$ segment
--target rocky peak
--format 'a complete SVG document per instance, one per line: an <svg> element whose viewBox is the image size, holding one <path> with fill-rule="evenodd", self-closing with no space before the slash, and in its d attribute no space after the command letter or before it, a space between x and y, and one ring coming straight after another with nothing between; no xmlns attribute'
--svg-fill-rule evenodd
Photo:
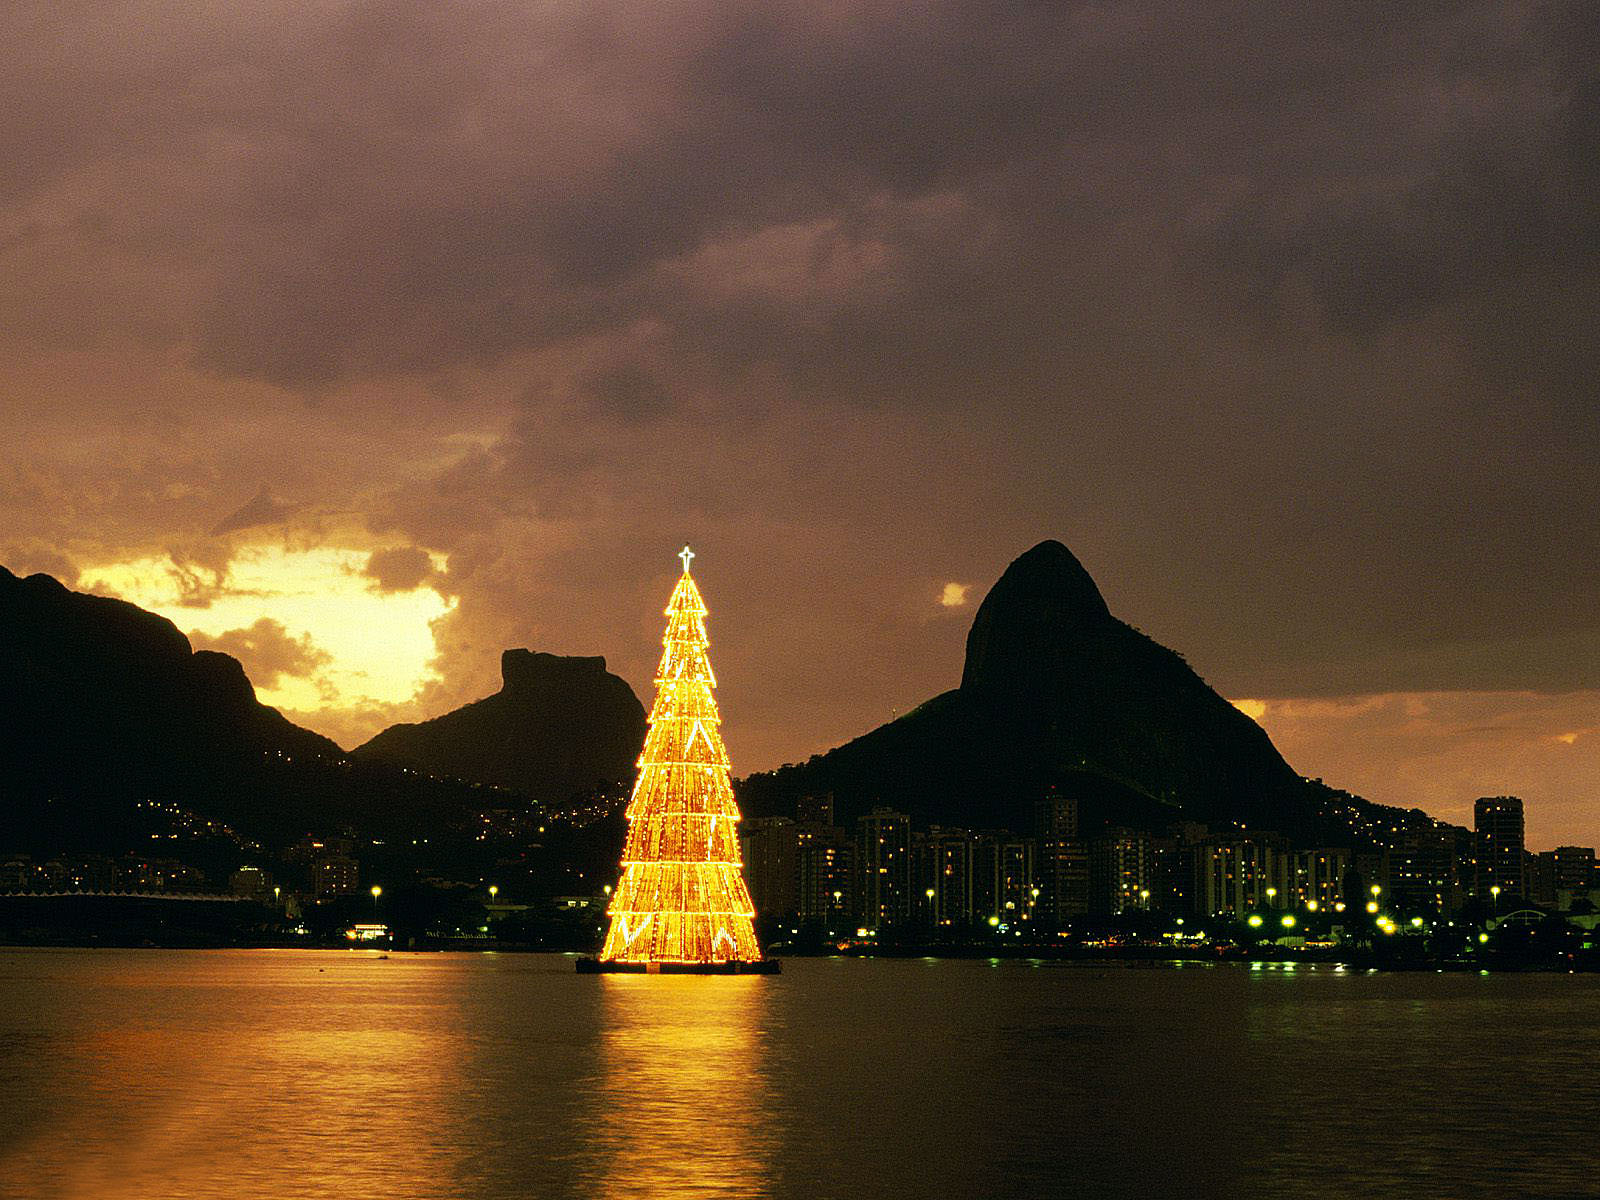
<svg viewBox="0 0 1600 1200"><path fill-rule="evenodd" d="M1046 540L1017 558L999 579L980 605L969 634L961 688L1022 690L1056 676L1065 668L1073 644L1084 636L1102 633L1116 623L1092 578L1068 548L1057 540Z"/></svg>
<svg viewBox="0 0 1600 1200"><path fill-rule="evenodd" d="M598 681L606 677L606 659L602 656L563 656L517 648L504 651L501 660L501 672L504 691L515 694L543 690L554 686L569 687L583 680Z"/></svg>

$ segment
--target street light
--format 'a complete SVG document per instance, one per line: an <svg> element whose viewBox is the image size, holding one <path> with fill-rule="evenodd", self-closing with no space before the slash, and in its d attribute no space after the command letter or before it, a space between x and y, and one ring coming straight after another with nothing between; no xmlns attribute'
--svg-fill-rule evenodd
<svg viewBox="0 0 1600 1200"><path fill-rule="evenodd" d="M494 902L499 890L497 885L490 885L488 888L488 896L492 904Z"/></svg>
<svg viewBox="0 0 1600 1200"><path fill-rule="evenodd" d="M1141 889L1139 893L1140 899L1143 907L1147 910L1149 906L1150 892L1148 889Z"/></svg>
<svg viewBox="0 0 1600 1200"><path fill-rule="evenodd" d="M1498 885L1493 885L1490 889L1493 898L1496 911L1498 910L1498 900L1501 893L1501 887Z"/></svg>
<svg viewBox="0 0 1600 1200"><path fill-rule="evenodd" d="M374 912L376 917L378 911L378 900L382 893L382 887L378 885L373 885L370 890L371 895L374 903Z"/></svg>
<svg viewBox="0 0 1600 1200"><path fill-rule="evenodd" d="M1265 894L1270 906L1272 901L1274 901L1277 895L1277 888L1269 886L1266 890Z"/></svg>

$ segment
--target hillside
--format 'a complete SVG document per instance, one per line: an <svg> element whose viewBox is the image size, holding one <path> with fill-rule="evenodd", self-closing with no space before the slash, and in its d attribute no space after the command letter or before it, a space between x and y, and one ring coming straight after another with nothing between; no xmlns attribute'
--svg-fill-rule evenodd
<svg viewBox="0 0 1600 1200"><path fill-rule="evenodd" d="M881 802L909 812L921 822L1030 829L1033 801L1053 786L1084 799L1089 820L1156 826L1181 818L1219 825L1238 822L1304 837L1341 836L1325 817L1329 790L1296 775L1258 725L1209 687L1177 654L1114 617L1087 571L1064 545L1046 540L1013 562L980 605L969 634L961 685L895 720L821 756L744 780L739 791L748 815L789 812L797 796L833 792L841 822Z"/></svg>
<svg viewBox="0 0 1600 1200"><path fill-rule="evenodd" d="M645 711L627 682L607 671L603 657L563 657L513 648L502 655L502 689L495 694L426 722L392 726L352 752L357 761L382 763L514 789L547 803L562 804L581 792L631 779L645 734Z"/></svg>

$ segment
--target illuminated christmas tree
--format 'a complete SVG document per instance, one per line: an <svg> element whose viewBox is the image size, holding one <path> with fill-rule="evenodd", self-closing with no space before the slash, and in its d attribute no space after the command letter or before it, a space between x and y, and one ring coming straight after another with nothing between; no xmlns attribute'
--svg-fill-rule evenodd
<svg viewBox="0 0 1600 1200"><path fill-rule="evenodd" d="M626 813L629 825L620 878L609 911L611 925L598 961L605 965L761 964L761 953L752 925L754 910L742 873L737 828L739 816L731 785L729 760L720 733L705 623L706 608L688 567L693 551L683 548L683 570L665 612L668 622L638 778Z"/></svg>

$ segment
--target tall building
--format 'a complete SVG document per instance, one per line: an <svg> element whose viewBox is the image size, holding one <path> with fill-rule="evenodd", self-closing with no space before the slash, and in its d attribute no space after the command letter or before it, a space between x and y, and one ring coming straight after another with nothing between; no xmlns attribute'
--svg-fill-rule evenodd
<svg viewBox="0 0 1600 1200"><path fill-rule="evenodd" d="M799 910L798 831L796 824L785 816L746 819L740 823L740 844L746 880L757 914L785 917L797 915Z"/></svg>
<svg viewBox="0 0 1600 1200"><path fill-rule="evenodd" d="M1076 797L1063 796L1053 788L1035 806L1038 847L1036 868L1041 897L1037 919L1054 929L1064 928L1074 919L1089 912L1090 874L1087 849L1080 838L1079 803Z"/></svg>
<svg viewBox="0 0 1600 1200"><path fill-rule="evenodd" d="M355 859L345 855L329 855L317 859L311 866L312 891L318 899L355 894L359 889L359 868Z"/></svg>
<svg viewBox="0 0 1600 1200"><path fill-rule="evenodd" d="M273 887L273 876L258 866L242 866L230 875L230 891L232 895L264 902L272 897Z"/></svg>
<svg viewBox="0 0 1600 1200"><path fill-rule="evenodd" d="M970 834L965 830L935 826L925 833L914 834L915 870L913 899L919 902L923 918L932 931L950 933L962 931L973 923L973 846Z"/></svg>
<svg viewBox="0 0 1600 1200"><path fill-rule="evenodd" d="M1560 903L1562 893L1586 892L1594 886L1595 853L1593 848L1564 846L1534 855L1526 881L1530 899L1541 906L1554 907Z"/></svg>
<svg viewBox="0 0 1600 1200"><path fill-rule="evenodd" d="M798 913L802 921L819 920L828 929L842 929L855 911L856 874L855 869L855 843L844 830L833 826L797 825L798 891Z"/></svg>
<svg viewBox="0 0 1600 1200"><path fill-rule="evenodd" d="M1256 909L1291 906L1292 902L1288 887L1288 855L1281 839L1269 834L1252 834L1201 842L1192 849L1194 882L1192 904L1197 912L1208 915L1222 913L1242 914Z"/></svg>
<svg viewBox="0 0 1600 1200"><path fill-rule="evenodd" d="M1147 833L1115 827L1090 843L1090 912L1103 915L1115 915L1128 911L1144 910L1150 907L1155 881L1155 857L1153 840Z"/></svg>
<svg viewBox="0 0 1600 1200"><path fill-rule="evenodd" d="M1525 894L1526 886L1523 875L1524 837L1524 807L1521 799L1509 796L1479 798L1475 803L1474 812L1477 839L1476 890L1479 901L1487 901L1496 886L1504 893L1520 896Z"/></svg>
<svg viewBox="0 0 1600 1200"><path fill-rule="evenodd" d="M1439 823L1425 826L1408 827L1397 836L1389 849L1388 892L1391 904L1403 914L1451 911L1460 904L1458 849L1459 827Z"/></svg>
<svg viewBox="0 0 1600 1200"><path fill-rule="evenodd" d="M856 840L857 908L862 926L873 931L905 924L911 917L912 858L909 815L876 807L871 813L858 819Z"/></svg>
<svg viewBox="0 0 1600 1200"><path fill-rule="evenodd" d="M1313 903L1330 911L1342 898L1344 876L1350 865L1350 853L1348 849L1337 847L1323 847L1310 850L1294 852L1289 857L1286 872L1286 884L1290 902L1289 907L1304 908Z"/></svg>
<svg viewBox="0 0 1600 1200"><path fill-rule="evenodd" d="M1553 851L1554 879L1556 890L1580 891L1591 889L1595 885L1596 855L1594 847L1560 846Z"/></svg>

